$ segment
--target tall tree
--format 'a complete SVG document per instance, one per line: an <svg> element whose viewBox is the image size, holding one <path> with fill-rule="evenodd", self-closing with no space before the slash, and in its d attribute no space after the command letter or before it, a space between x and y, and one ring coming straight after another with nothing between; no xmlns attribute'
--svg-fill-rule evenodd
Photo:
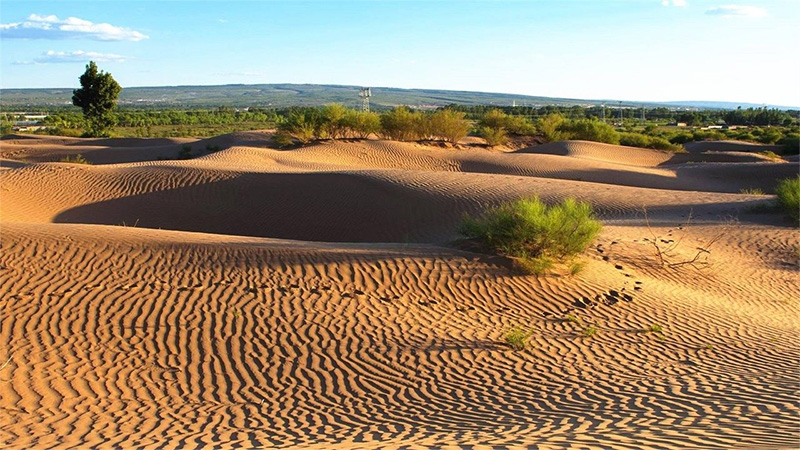
<svg viewBox="0 0 800 450"><path fill-rule="evenodd" d="M99 71L95 62L91 61L86 67L86 71L80 77L81 88L73 91L72 104L81 108L87 121L87 136L106 136L109 129L115 125L116 120L112 112L116 105L117 100L122 88L109 73Z"/></svg>

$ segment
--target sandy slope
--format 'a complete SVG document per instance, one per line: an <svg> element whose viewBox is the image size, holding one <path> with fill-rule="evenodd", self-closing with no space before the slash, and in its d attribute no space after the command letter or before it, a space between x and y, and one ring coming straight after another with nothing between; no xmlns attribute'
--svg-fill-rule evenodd
<svg viewBox="0 0 800 450"><path fill-rule="evenodd" d="M714 152L726 152L730 151L737 152L756 152L771 151L778 154L782 153L783 145L768 145L755 143L751 143L739 141L722 140L720 141L706 141L690 142L685 144L685 148L691 153Z"/></svg>
<svg viewBox="0 0 800 450"><path fill-rule="evenodd" d="M0 426L2 448L191 448L204 447L397 448L491 446L552 448L793 448L800 445L797 388L800 376L797 257L800 239L778 214L748 212L771 197L735 194L745 182L770 188L782 174L798 170L793 164L747 163L664 164L661 152L566 143L537 153L500 153L474 149L455 150L379 141L319 144L287 152L266 148L267 132L215 137L222 150L191 161L149 161L130 149L163 146L110 147L92 154L98 165L24 164L0 170L0 367ZM535 193L550 201L573 195L594 203L607 227L586 256L588 267L579 277L515 277L496 260L444 247L463 213L505 200ZM662 268L651 248L653 238L678 241L676 260L687 259L717 235L706 267ZM532 349L516 353L501 344L504 329L517 323L533 328ZM586 309L578 299L601 297L611 289L632 295L632 301L601 302ZM663 338L641 331L655 322L664 326ZM653 228L644 227L640 206L648 205ZM46 144L58 153L83 141ZM579 336L590 323L600 329L593 339ZM564 320L569 313L580 318L582 325ZM683 226L690 209L696 223Z"/></svg>

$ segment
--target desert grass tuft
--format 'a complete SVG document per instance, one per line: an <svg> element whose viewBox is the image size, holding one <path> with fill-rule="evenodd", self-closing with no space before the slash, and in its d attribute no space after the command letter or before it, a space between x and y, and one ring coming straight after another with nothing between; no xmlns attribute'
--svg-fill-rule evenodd
<svg viewBox="0 0 800 450"><path fill-rule="evenodd" d="M589 326L585 328L584 328L581 334L583 338L590 338L596 335L598 331L598 328L594 326Z"/></svg>
<svg viewBox="0 0 800 450"><path fill-rule="evenodd" d="M86 159L83 155L79 154L76 155L63 157L59 162L76 164L80 164L91 165L91 162Z"/></svg>
<svg viewBox="0 0 800 450"><path fill-rule="evenodd" d="M527 347L527 342L532 335L533 331L520 326L513 326L505 332L504 339L505 343L515 350L523 350Z"/></svg>

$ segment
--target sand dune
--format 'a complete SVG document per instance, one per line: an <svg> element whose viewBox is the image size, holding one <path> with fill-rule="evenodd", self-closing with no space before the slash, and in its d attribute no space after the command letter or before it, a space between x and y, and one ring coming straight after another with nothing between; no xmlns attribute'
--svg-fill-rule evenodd
<svg viewBox="0 0 800 450"><path fill-rule="evenodd" d="M659 190L523 176L443 171L402 170L377 170L308 172L280 171L241 172L242 163L229 167L204 161L95 166L64 164L39 164L5 171L3 178L3 201L0 205L0 215L7 221L32 222L63 222L137 226L190 231L310 240L350 242L399 242L408 241L441 242L452 239L462 215L509 199L537 195L549 202L572 196L591 202L602 217L608 220L640 212L645 205L655 214L685 214L692 210L701 218L741 215L752 204L765 201L762 196ZM264 163L262 170L272 167Z"/></svg>
<svg viewBox="0 0 800 450"><path fill-rule="evenodd" d="M800 375L800 286L797 282L799 236L778 213L752 211L773 197L737 194L742 187L772 187L778 178L797 171L795 164L752 162L670 163L671 155L647 150L564 142L516 153L441 148L384 141L324 142L293 150L269 149L269 132L252 132L191 142L222 149L189 161L154 161L151 155L182 142L55 140L24 144L25 139L3 140L0 179L0 444L3 448L542 448L607 448L766 449L798 447L800 440L797 386ZM515 277L499 260L447 247L463 214L529 194L552 202L570 195L592 202L606 227L585 257L588 267L577 277ZM707 266L660 267L651 242L677 241L676 260L690 259L715 236ZM531 349L517 353L502 344L503 331L514 324L532 327ZM96 164L37 163L78 148ZM581 298L605 300L612 290L632 295L630 301L601 301L587 308ZM600 330L593 338L581 338L581 330L591 323ZM663 336L642 331L654 323L664 326ZM651 228L642 219L641 206L648 206ZM582 324L565 320L572 313Z"/></svg>
<svg viewBox="0 0 800 450"><path fill-rule="evenodd" d="M690 142L685 144L685 148L691 153L712 152L756 152L771 151L778 154L782 153L783 146L779 145L769 145L736 141L721 140L723 141L704 141Z"/></svg>

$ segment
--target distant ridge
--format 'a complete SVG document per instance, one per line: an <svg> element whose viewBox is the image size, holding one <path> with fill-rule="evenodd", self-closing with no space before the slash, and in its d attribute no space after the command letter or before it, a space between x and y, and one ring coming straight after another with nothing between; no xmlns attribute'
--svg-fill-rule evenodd
<svg viewBox="0 0 800 450"><path fill-rule="evenodd" d="M229 84L231 85L199 86L126 87L120 97L120 106L159 107L270 107L311 106L332 103L340 103L354 107L360 104L358 95L359 86L305 84ZM384 87L372 87L373 97L370 103L377 108L388 108L399 105L407 105L420 108L435 108L451 104L513 106L543 106L550 105L569 106L620 105L620 100L596 100L520 95L516 94L424 89L407 89ZM0 108L36 108L66 106L71 105L72 88L36 88L32 89L0 89ZM739 106L745 107L760 107L764 105L748 103L700 101L660 102L636 102L622 100L622 107L649 107L734 109ZM782 110L790 107L776 106Z"/></svg>
<svg viewBox="0 0 800 450"><path fill-rule="evenodd" d="M681 107L690 107L710 109L735 109L741 106L743 108L760 108L765 106L769 108L774 108L783 110L796 109L794 110L800 109L798 106L789 106L775 105L763 103L729 102L715 101L673 101L671 102L666 102L663 104Z"/></svg>

